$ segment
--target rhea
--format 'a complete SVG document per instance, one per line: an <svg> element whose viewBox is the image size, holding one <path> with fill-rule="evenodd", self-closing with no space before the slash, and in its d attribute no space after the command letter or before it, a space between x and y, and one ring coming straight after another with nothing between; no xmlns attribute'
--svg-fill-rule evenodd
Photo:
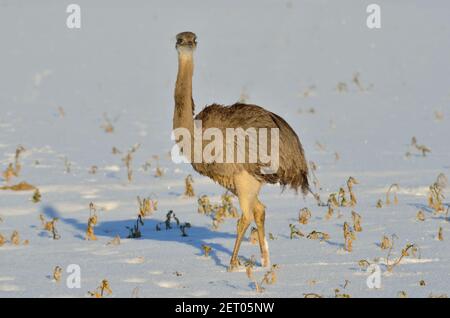
<svg viewBox="0 0 450 318"><path fill-rule="evenodd" d="M237 235L229 266L230 271L236 270L239 266L238 252L243 238L251 222L255 222L257 229L261 255L261 266L266 267L270 266L269 250L265 234L265 207L258 198L261 187L265 184L280 184L284 189L287 185L296 191L300 190L305 194L309 191L308 176L308 169L302 145L296 133L283 118L259 106L241 103L237 103L230 106L215 104L206 107L196 115L192 92L192 82L194 67L194 52L197 46L197 36L191 32L181 32L176 37L176 47L178 54L178 71L175 89L175 106L173 120L173 128L187 130L191 139L190 145L194 148L195 128L195 122L201 121L203 130L210 128L218 129L225 132L226 128L240 128L244 130L255 128L277 129L279 141L278 152L279 162L276 171L264 172L265 163L258 160L254 162L224 162L226 163L203 161L199 162L189 161L197 172L210 178L237 196L242 213L237 223ZM207 147L207 142L202 140L201 147ZM244 152L250 152L250 148L246 147ZM181 137L175 142L180 143ZM188 149L191 154L194 149Z"/></svg>

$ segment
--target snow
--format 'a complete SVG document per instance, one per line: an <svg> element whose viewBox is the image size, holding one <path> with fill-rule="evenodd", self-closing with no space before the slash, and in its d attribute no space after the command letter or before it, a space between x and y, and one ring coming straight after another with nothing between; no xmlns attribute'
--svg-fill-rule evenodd
<svg viewBox="0 0 450 318"><path fill-rule="evenodd" d="M226 1L136 1L127 4L117 1L77 1L82 11L82 29L70 31L66 26L66 3L1 0L0 5L0 36L2 43L0 58L0 165L2 172L13 159L18 144L27 150L21 155L22 173L11 182L25 181L38 187L43 197L40 203L31 202L32 192L0 191L0 233L8 239L15 229L29 245L12 246L9 242L0 247L0 297L85 297L107 278L116 297L300 297L309 292L333 297L335 288L354 297L394 297L403 290L412 298L450 293L449 222L441 215L435 215L427 206L428 188L441 172L450 177L449 121L450 87L450 25L448 21L449 1L377 1L381 8L382 28L374 31L366 28L366 4L359 1L248 1L239 4ZM360 182L354 188L358 202L354 210L362 216L363 231L357 234L353 252L343 251L343 222L351 222L351 208L340 208L341 218L324 219L327 207L318 207L314 199L266 185L260 199L267 207L265 229L277 238L269 241L272 263L279 265L277 282L258 294L244 271L229 273L227 268L235 238L236 220L230 219L213 231L210 218L197 213L197 198L184 198L184 177L193 173L196 197L206 193L216 204L225 190L194 172L189 165L172 163L167 154L173 146L170 138L173 109L173 91L177 65L174 35L187 29L196 32L199 45L195 54L194 97L198 111L212 102L231 104L246 94L248 102L258 104L284 117L300 136L308 159L316 163L322 200L340 188L351 175ZM383 263L388 253L378 247L383 235L396 235L393 257L397 257L407 242L420 246L420 258L407 257L388 274ZM127 239L128 228L134 226L138 210L136 196L158 199L158 210L145 219L141 239ZM371 262L378 257L383 272L381 289L370 289L366 284L367 273L357 265L362 258ZM192 223L185 238L178 229L156 231L156 224L163 222L168 211L173 209L180 221ZM84 241L90 201L102 208L95 231L99 241ZM314 230L329 233L330 241L288 238L290 222L306 234ZM399 183L399 204L377 209L376 203L393 183ZM78 264L81 269L81 288L69 289L65 283L69 264ZM58 241L42 230L39 215L59 218L56 227L61 237ZM130 183L121 157L136 143L141 145L133 157L133 179ZM425 157L417 153L406 156L412 136L433 151ZM244 241L240 251L241 258L259 257L259 247ZM298 211L307 206L313 213L308 225L297 224ZM53 270L57 265L64 269L61 282L52 281ZM106 134L104 112L111 120L115 131ZM351 80L356 71L365 90L361 91ZM202 256L201 244L212 246L210 258ZM157 164L154 154L165 173L162 177L154 177ZM338 82L346 82L348 92L337 92ZM427 219L420 223L415 217L421 208ZM266 270L257 267L254 275L260 280ZM444 241L435 239L440 225L443 229ZM119 234L121 245L106 244ZM96 174L88 173L93 165L99 167ZM436 110L444 115L443 120L435 117ZM70 162L70 172L66 172L65 161ZM114 146L123 153L111 154ZM152 165L146 170L143 166L148 160Z"/></svg>

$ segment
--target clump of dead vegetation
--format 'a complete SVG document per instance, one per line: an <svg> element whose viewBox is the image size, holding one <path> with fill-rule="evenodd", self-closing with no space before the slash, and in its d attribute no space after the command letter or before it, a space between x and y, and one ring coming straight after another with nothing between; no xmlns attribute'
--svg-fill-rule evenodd
<svg viewBox="0 0 450 318"><path fill-rule="evenodd" d="M4 245L6 243L6 239L0 232L0 247Z"/></svg>
<svg viewBox="0 0 450 318"><path fill-rule="evenodd" d="M140 228L140 226L144 226L144 221L145 217L152 215L158 208L158 201L149 197L141 199L140 196L137 196L138 208L138 214L135 223L132 227L125 227L128 229L129 233L127 237L128 238L136 239L141 237L142 235Z"/></svg>
<svg viewBox="0 0 450 318"><path fill-rule="evenodd" d="M158 208L158 202L156 199L152 199L149 197L141 199L138 195L137 199L139 207L139 215L143 218L144 218L153 214L153 212L157 210Z"/></svg>
<svg viewBox="0 0 450 318"><path fill-rule="evenodd" d="M386 267L388 272L392 272L395 267L400 264L400 263L403 259L403 258L411 256L420 258L420 251L418 245L414 243L407 243L405 247L401 250L400 256L392 260L391 259L391 255L394 248L394 240L396 236L392 234L390 247L386 258Z"/></svg>
<svg viewBox="0 0 450 318"><path fill-rule="evenodd" d="M320 190L320 183L318 178L317 177L316 173L317 169L317 165L313 161L309 161L309 173L311 174L314 187L318 190Z"/></svg>
<svg viewBox="0 0 450 318"><path fill-rule="evenodd" d="M443 241L444 239L443 233L443 229L441 225L438 230L438 233L437 238L439 241Z"/></svg>
<svg viewBox="0 0 450 318"><path fill-rule="evenodd" d="M419 221L423 221L421 222L425 221L425 215L423 211L421 210L419 210L416 215L416 219Z"/></svg>
<svg viewBox="0 0 450 318"><path fill-rule="evenodd" d="M425 145L418 144L417 139L414 135L411 140L410 148L411 149L407 151L405 155L406 157L410 157L412 154L412 152L416 151L420 153L424 157L428 154L426 153L431 153L431 150Z"/></svg>
<svg viewBox="0 0 450 318"><path fill-rule="evenodd" d="M88 173L94 175L96 174L98 170L98 166L97 165L93 165L89 168Z"/></svg>
<svg viewBox="0 0 450 318"><path fill-rule="evenodd" d="M289 224L290 230L290 239L292 239L296 237L304 237L305 235L293 224Z"/></svg>
<svg viewBox="0 0 450 318"><path fill-rule="evenodd" d="M21 191L31 191L36 189L36 187L24 181L17 184L9 186L10 185L5 186L1 186L0 189L1 190Z"/></svg>
<svg viewBox="0 0 450 318"><path fill-rule="evenodd" d="M201 247L205 257L208 257L211 251L212 251L212 247L208 245L204 244L203 243Z"/></svg>
<svg viewBox="0 0 450 318"><path fill-rule="evenodd" d="M360 232L362 231L361 220L361 216L357 213L354 211L352 211L353 228L355 231L356 232Z"/></svg>
<svg viewBox="0 0 450 318"><path fill-rule="evenodd" d="M191 224L189 222L185 222L181 224L180 223L179 227L181 231L182 234L180 234L184 237L187 237L188 236L187 231L187 229L191 228Z"/></svg>
<svg viewBox="0 0 450 318"><path fill-rule="evenodd" d="M353 207L356 205L357 201L356 196L353 191L353 187L355 184L359 184L359 183L355 178L350 176L348 180L347 181L347 186L350 197L350 206Z"/></svg>
<svg viewBox="0 0 450 318"><path fill-rule="evenodd" d="M32 201L35 203L37 203L41 201L42 196L38 188L36 188L34 192L32 197Z"/></svg>
<svg viewBox="0 0 450 318"><path fill-rule="evenodd" d="M300 224L302 224L306 225L310 219L312 215L310 210L306 207L304 208L302 208L299 213L299 217L298 220Z"/></svg>
<svg viewBox="0 0 450 318"><path fill-rule="evenodd" d="M158 155L154 155L153 157L152 155L153 160L157 161L156 162L155 177L162 177L164 174L164 170L160 167L159 162L159 157Z"/></svg>
<svg viewBox="0 0 450 318"><path fill-rule="evenodd" d="M88 294L92 297L97 298L101 298L105 296L106 295L110 295L112 294L112 290L108 281L109 280L103 279L100 285L93 291L88 291Z"/></svg>
<svg viewBox="0 0 450 318"><path fill-rule="evenodd" d="M444 206L443 201L445 197L443 194L444 189L446 188L448 184L448 180L444 173L440 173L442 174L439 174L435 182L429 187L428 202L428 206L433 210L435 214L443 213L446 210Z"/></svg>
<svg viewBox="0 0 450 318"><path fill-rule="evenodd" d="M156 225L156 231L161 231L161 227L164 225L165 226L165 230L168 230L173 229L172 223L175 222L176 226L181 232L181 236L185 237L188 236L187 230L191 227L191 223L187 222L185 222L181 223L179 219L173 211L174 210L169 210L167 214L166 215L166 220L157 224Z"/></svg>
<svg viewBox="0 0 450 318"><path fill-rule="evenodd" d="M327 233L313 230L313 231L309 233L306 237L309 239L314 240L326 241L330 239L330 235Z"/></svg>
<svg viewBox="0 0 450 318"><path fill-rule="evenodd" d="M212 223L213 229L217 230L222 222L223 223L227 218L236 218L239 216L236 208L233 203L233 197L227 190L221 197L221 204L211 204L209 197L206 195L202 195L198 200L198 212L201 214L210 215L213 219Z"/></svg>
<svg viewBox="0 0 450 318"><path fill-rule="evenodd" d="M387 249L391 249L393 244L391 240L388 236L384 235L382 238L380 245L381 249L385 250Z"/></svg>
<svg viewBox="0 0 450 318"><path fill-rule="evenodd" d="M209 197L206 195L202 195L198 200L198 213L208 215L212 213L214 209L210 202Z"/></svg>
<svg viewBox="0 0 450 318"><path fill-rule="evenodd" d="M115 122L119 119L118 118L117 116L113 121L110 120L108 115L106 114L108 113L103 113L103 118L104 122L101 126L101 127L105 132L106 133L113 133L114 131L114 127L113 122Z"/></svg>
<svg viewBox="0 0 450 318"><path fill-rule="evenodd" d="M395 183L396 184L392 184L388 189L386 193L386 201L385 203L387 206L391 204L391 193L393 193L394 197L393 203L396 205L398 204L398 200L397 193L399 190L399 185Z"/></svg>
<svg viewBox="0 0 450 318"><path fill-rule="evenodd" d="M348 252L352 252L353 248L353 241L356 240L356 236L347 222L344 222L343 228L344 238L345 243L344 244L344 250Z"/></svg>
<svg viewBox="0 0 450 318"><path fill-rule="evenodd" d="M60 266L56 266L53 271L53 275L52 275L55 282L59 282L61 280L62 274L62 268Z"/></svg>
<svg viewBox="0 0 450 318"><path fill-rule="evenodd" d="M47 231L51 233L54 240L56 240L60 239L60 235L58 233L56 229L56 223L58 220L58 218L52 218L52 220L48 221L45 218L41 213L40 216L39 216L43 230Z"/></svg>
<svg viewBox="0 0 450 318"><path fill-rule="evenodd" d="M9 242L10 244L15 246L22 245L28 245L29 243L29 241L27 240L21 241L19 232L16 230L14 230L11 235L10 238ZM0 247L7 243L8 241L5 236L3 236L0 232Z"/></svg>
<svg viewBox="0 0 450 318"><path fill-rule="evenodd" d="M89 205L89 216L87 224L87 228L86 233L85 240L97 240L97 238L94 233L94 228L98 221L97 213L97 207L91 202Z"/></svg>
<svg viewBox="0 0 450 318"><path fill-rule="evenodd" d="M136 144L129 149L127 153L122 159L122 160L124 163L127 170L127 178L129 182L131 182L133 178L133 171L132 166L133 156L135 152L139 149L140 145L141 144Z"/></svg>
<svg viewBox="0 0 450 318"><path fill-rule="evenodd" d="M380 199L379 199L376 204L377 209L378 208L382 208L383 206L383 201Z"/></svg>
<svg viewBox="0 0 450 318"><path fill-rule="evenodd" d="M22 167L22 166L20 162L20 158L21 154L26 150L23 146L19 145L16 149L15 153L14 162L15 163L9 163L6 169L3 173L3 178L8 184L10 180L14 177L18 177L20 174Z"/></svg>
<svg viewBox="0 0 450 318"><path fill-rule="evenodd" d="M188 197L194 197L195 195L193 187L193 180L192 175L188 175L185 179L185 190L184 195Z"/></svg>
<svg viewBox="0 0 450 318"><path fill-rule="evenodd" d="M173 219L178 227L180 224L180 222L173 211L174 210L170 210L166 215L166 220L163 222L156 225L156 230L159 231L161 230L161 225L164 224L166 230L172 229L172 225L171 224Z"/></svg>
<svg viewBox="0 0 450 318"><path fill-rule="evenodd" d="M249 260L244 263L246 271L247 276L252 283L253 281L254 287L255 285L256 292L260 293L264 292L265 288L263 287L266 285L270 285L275 284L277 280L277 276L276 272L279 268L280 267L276 264L272 265L272 266L269 271L266 272L263 276L260 282L259 283L254 275L254 273L253 269L256 263L255 257L253 255L250 260Z"/></svg>
<svg viewBox="0 0 450 318"><path fill-rule="evenodd" d="M357 199L353 189L354 185L359 184L359 183L354 177L350 176L346 183L347 187L347 191L341 186L337 192L330 193L326 205L318 204L322 206L327 206L328 208L327 212L325 216L325 220L331 219L336 209L340 207L354 207L357 203ZM348 197L346 196L348 191Z"/></svg>
<svg viewBox="0 0 450 318"><path fill-rule="evenodd" d="M129 238L136 239L141 237L142 235L139 227L144 225L144 222L142 216L139 214L135 223L132 227L126 227L129 231L129 235L126 237Z"/></svg>

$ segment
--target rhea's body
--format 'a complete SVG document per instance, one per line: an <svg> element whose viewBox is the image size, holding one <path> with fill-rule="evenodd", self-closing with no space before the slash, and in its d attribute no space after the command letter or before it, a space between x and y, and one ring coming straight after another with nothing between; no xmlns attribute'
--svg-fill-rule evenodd
<svg viewBox="0 0 450 318"><path fill-rule="evenodd" d="M279 137L279 165L276 171L269 173L262 173L265 166L259 159L255 162L242 162L224 163L200 161L192 163L193 168L201 174L207 176L235 194L238 198L242 213L237 228L237 236L230 264L230 270L234 270L239 265L238 252L242 239L250 223L253 219L257 226L263 266L270 266L268 246L265 236L265 207L259 200L258 196L261 186L267 183L279 183L283 187L288 186L296 190L300 189L304 194L309 190L308 179L308 169L302 146L298 137L294 131L283 118L259 106L239 103L229 106L225 106L214 104L205 108L194 117L194 104L192 96L192 81L194 65L193 54L197 45L195 33L190 32L184 32L177 35L178 67L178 72L175 90L175 107L173 121L173 129L183 128L190 132L192 149L194 151L194 120L201 120L202 130L213 128L220 130L226 135L226 128L241 128L245 130L252 128L278 129ZM247 159L250 146L246 146L245 150ZM202 148L206 147L208 142L202 141Z"/></svg>

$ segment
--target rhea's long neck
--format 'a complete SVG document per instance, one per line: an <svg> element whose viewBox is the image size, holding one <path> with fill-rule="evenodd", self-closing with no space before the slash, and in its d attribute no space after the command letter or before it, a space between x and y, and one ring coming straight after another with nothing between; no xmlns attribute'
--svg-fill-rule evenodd
<svg viewBox="0 0 450 318"><path fill-rule="evenodd" d="M175 107L173 121L173 128L186 128L191 132L191 136L193 136L194 123L193 119L194 111L194 105L192 97L192 81L194 64L193 63L193 51L191 50L186 52L180 51L178 55L178 72L175 90Z"/></svg>

